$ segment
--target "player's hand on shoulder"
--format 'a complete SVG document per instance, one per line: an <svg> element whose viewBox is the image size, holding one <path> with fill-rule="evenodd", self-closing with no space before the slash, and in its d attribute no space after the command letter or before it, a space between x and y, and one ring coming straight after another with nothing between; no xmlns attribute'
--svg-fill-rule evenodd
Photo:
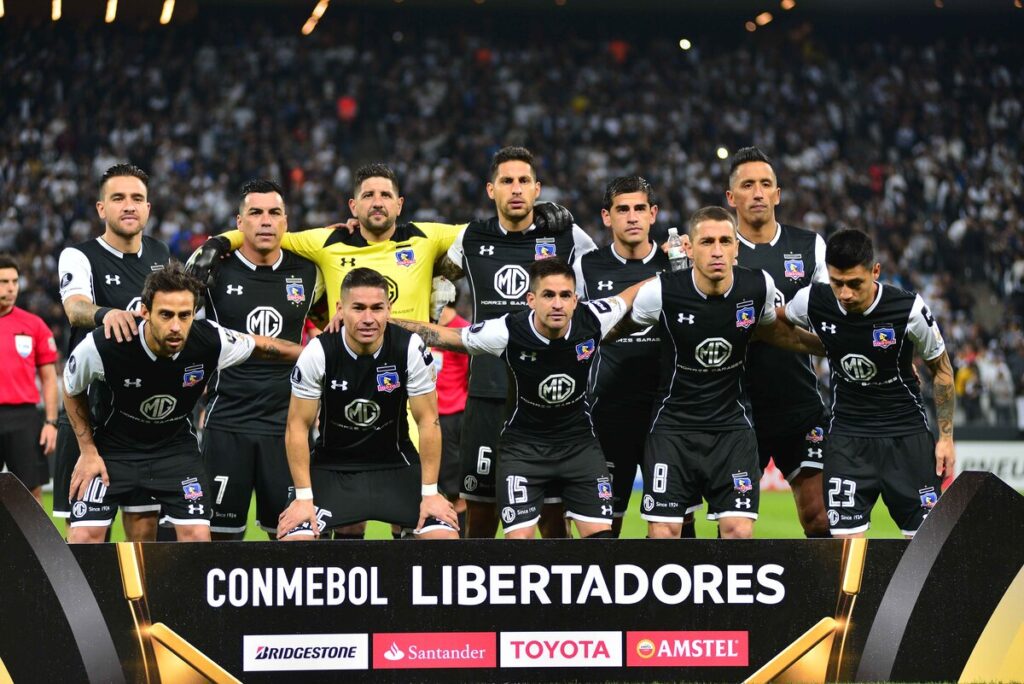
<svg viewBox="0 0 1024 684"><path fill-rule="evenodd" d="M341 311L339 309L323 329L323 333L335 333L340 332L343 324L343 316Z"/></svg>
<svg viewBox="0 0 1024 684"><path fill-rule="evenodd" d="M319 527L314 502L309 499L297 499L292 501L284 511L280 514L277 529L277 540L290 541L314 539L320 536ZM308 523L312 532L312 537L305 535L287 535L301 526L305 523Z"/></svg>
<svg viewBox="0 0 1024 684"><path fill-rule="evenodd" d="M105 314L102 320L105 338L109 339L113 336L117 342L122 342L131 340L133 336L138 334L138 327L135 314L124 310L112 309Z"/></svg>
<svg viewBox="0 0 1024 684"><path fill-rule="evenodd" d="M558 204L547 201L534 203L533 212L534 225L537 229L557 233L570 231L574 224L574 217L568 209Z"/></svg>
<svg viewBox="0 0 1024 684"><path fill-rule="evenodd" d="M210 238L192 254L186 262L185 271L202 282L208 288L214 286L221 261L229 255L231 250L230 242L226 237L215 236Z"/></svg>

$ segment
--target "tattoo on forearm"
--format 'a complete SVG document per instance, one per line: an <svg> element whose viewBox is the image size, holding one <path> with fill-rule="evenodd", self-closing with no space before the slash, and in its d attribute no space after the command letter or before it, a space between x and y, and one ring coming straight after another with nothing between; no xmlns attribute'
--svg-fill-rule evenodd
<svg viewBox="0 0 1024 684"><path fill-rule="evenodd" d="M279 358L282 354L280 349L272 342L265 342L260 348L264 356L264 358L273 359Z"/></svg>
<svg viewBox="0 0 1024 684"><path fill-rule="evenodd" d="M423 340L427 346L434 347L446 351L455 351L464 352L465 350L461 342L457 343L447 339L443 338L441 333L430 325L414 321L402 319L391 319L391 321L411 332L418 334Z"/></svg>
<svg viewBox="0 0 1024 684"><path fill-rule="evenodd" d="M439 417L435 419L433 423L434 426L440 427L440 422Z"/></svg>
<svg viewBox="0 0 1024 684"><path fill-rule="evenodd" d="M92 328L94 325L94 315L99 308L96 304L83 300L74 301L70 303L67 311L69 320L72 325L83 328Z"/></svg>
<svg viewBox="0 0 1024 684"><path fill-rule="evenodd" d="M954 385L950 384L936 382L933 387L935 405L939 430L941 436L953 437L953 419L955 403Z"/></svg>
<svg viewBox="0 0 1024 684"><path fill-rule="evenodd" d="M455 263L445 256L436 265L434 271L436 275L440 275L452 281L462 278L464 274L460 266Z"/></svg>
<svg viewBox="0 0 1024 684"><path fill-rule="evenodd" d="M82 437L91 434L90 414L87 407L76 403L73 407L73 413L75 420L71 421L74 433L78 437Z"/></svg>

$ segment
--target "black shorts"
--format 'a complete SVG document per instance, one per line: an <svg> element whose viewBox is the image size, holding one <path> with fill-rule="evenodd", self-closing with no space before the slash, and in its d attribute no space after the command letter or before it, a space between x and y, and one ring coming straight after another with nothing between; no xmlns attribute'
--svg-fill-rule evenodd
<svg viewBox="0 0 1024 684"><path fill-rule="evenodd" d="M766 469L770 460L774 460L776 467L789 482L803 471L820 472L824 466L824 443L827 436L827 416L823 409L814 420L786 435L766 434L767 430L757 432L757 442L760 465L762 472Z"/></svg>
<svg viewBox="0 0 1024 684"><path fill-rule="evenodd" d="M567 518L588 522L610 524L613 516L613 491L605 457L597 440L592 438L572 444L546 445L503 440L500 447L498 480L502 485L498 494L498 504L505 532L537 524L547 492L560 489Z"/></svg>
<svg viewBox="0 0 1024 684"><path fill-rule="evenodd" d="M45 483L48 479L45 474L45 469L40 467L40 458L41 450L39 442L42 423L37 408L33 405L0 406L0 467L6 465L9 471L18 478L27 489L31 490Z"/></svg>
<svg viewBox="0 0 1024 684"><path fill-rule="evenodd" d="M708 520L730 517L744 517L756 520L758 516L760 472L755 435L751 429L722 432L691 432L675 434L654 433L648 436L643 465L644 490L641 518L650 522L682 523L686 514L700 508L702 496L708 501Z"/></svg>
<svg viewBox="0 0 1024 684"><path fill-rule="evenodd" d="M98 477L94 479L83 498L73 502L71 506L71 526L109 526L115 517L118 507L140 492L155 500L162 508L161 524L188 525L208 525L212 512L213 498L199 454L182 454L180 447L145 459L105 460L110 485L106 488Z"/></svg>
<svg viewBox="0 0 1024 684"><path fill-rule="evenodd" d="M614 500L614 517L623 517L628 507L638 467L642 462L650 421L650 411L636 411L624 414L595 413L594 418L594 425L602 450L606 457L613 484Z"/></svg>
<svg viewBox="0 0 1024 684"><path fill-rule="evenodd" d="M870 513L880 493L891 515L903 534L912 536L940 496L942 478L935 475L934 439L929 432L909 436L868 438L831 435L826 445L827 450L823 484L830 529L833 534L853 534L866 531L870 526Z"/></svg>
<svg viewBox="0 0 1024 684"><path fill-rule="evenodd" d="M400 526L405 530L414 529L418 523L421 498L421 466L417 464L388 469L351 472L312 467L310 475L320 532L362 521L375 520ZM427 519L419 533L440 529L453 530L448 524L432 517ZM305 523L290 531L286 535L312 535L309 524Z"/></svg>
<svg viewBox="0 0 1024 684"><path fill-rule="evenodd" d="M495 480L498 440L506 417L506 403L504 399L483 398L469 396L464 413L460 446L461 470L461 498L474 501L491 502L496 501Z"/></svg>
<svg viewBox="0 0 1024 684"><path fill-rule="evenodd" d="M461 474L460 446L463 417L463 411L452 414L439 416L442 433L442 457L438 483L439 490L450 499L458 497L460 488Z"/></svg>
<svg viewBox="0 0 1024 684"><path fill-rule="evenodd" d="M255 488L257 503L257 525L267 532L276 532L276 521L288 503L288 492L292 484L283 435L264 435L207 428L204 432L202 451L203 462L213 489L213 514L210 531L221 533L239 533L246 529L250 502Z"/></svg>
<svg viewBox="0 0 1024 684"><path fill-rule="evenodd" d="M72 473L80 454L78 443L73 430L64 413L58 419L58 430L53 467L53 516L59 518L70 518L71 510L68 498ZM160 511L160 506L152 497L141 490L136 490L119 506L124 513L155 513Z"/></svg>

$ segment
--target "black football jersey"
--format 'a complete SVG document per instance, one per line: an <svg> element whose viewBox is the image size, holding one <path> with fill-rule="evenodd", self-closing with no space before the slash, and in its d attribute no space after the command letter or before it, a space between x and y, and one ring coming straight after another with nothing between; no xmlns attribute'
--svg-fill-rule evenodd
<svg viewBox="0 0 1024 684"><path fill-rule="evenodd" d="M830 433L861 437L890 437L911 435L927 430L928 424L918 381L912 367L915 348L925 360L933 360L945 351L943 339L934 318L918 294L879 282L875 300L863 314L850 313L841 307L828 284L815 283L800 292L786 307L788 319L815 331L825 346L829 362L833 400Z"/></svg>
<svg viewBox="0 0 1024 684"><path fill-rule="evenodd" d="M534 228L520 232L507 232L499 226L499 220L495 217L485 221L473 221L462 231L448 252L449 259L462 267L471 291L474 322L481 322L525 309L529 283L528 268L535 260L557 257L572 265L576 256L594 248L594 243L580 227L574 226L572 230L556 233ZM479 356L471 359L469 394L476 397L505 398L507 393L507 372L500 360L491 356Z"/></svg>
<svg viewBox="0 0 1024 684"><path fill-rule="evenodd" d="M642 286L634 303L632 319L644 326L661 320L663 336L659 389L651 432L667 433L692 431L719 432L752 428L752 416L744 380L747 347L757 325L775 321L773 280L766 273L735 266L733 286L722 296L707 296L694 283L693 269L661 274L658 279Z"/></svg>
<svg viewBox="0 0 1024 684"><path fill-rule="evenodd" d="M509 370L512 386L508 416L502 432L502 439L512 438L549 443L571 443L594 436L587 390L587 381L602 338L625 314L626 306L618 297L579 303L564 337L553 341L543 336L534 328L534 312L529 310L481 322L462 329L462 339L470 354L487 354L498 357Z"/></svg>
<svg viewBox="0 0 1024 684"><path fill-rule="evenodd" d="M359 355L346 344L343 329L337 333L325 333L312 340L302 352L291 376L292 392L296 397L320 400L319 433L313 452L311 466L345 472L395 468L419 462L419 455L409 436L406 404L409 398L432 392L436 385L431 353L420 337L390 323L386 328L382 345L376 354Z"/></svg>
<svg viewBox="0 0 1024 684"><path fill-rule="evenodd" d="M810 415L819 416L823 404L817 390L817 379L808 356L779 348L763 342L750 345L747 362L747 385L756 427L760 434L784 435L807 429L804 423ZM780 224L774 237L769 243L752 243L739 236L739 265L752 269L760 269L772 276L776 287L775 306L783 306L793 298L799 290L813 282L828 283L827 269L824 262L825 244L820 235L811 231Z"/></svg>
<svg viewBox="0 0 1024 684"><path fill-rule="evenodd" d="M661 353L660 323L655 323L623 338L602 344L590 380L590 388L594 411L624 413L634 416L638 413L650 414L649 408L657 394L657 383ZM584 255L576 261L578 289L586 300L618 294L629 287L669 269L668 257L657 244L651 243L652 249L648 256L642 259L627 259L619 255L610 245Z"/></svg>
<svg viewBox="0 0 1024 684"><path fill-rule="evenodd" d="M183 349L172 357L159 357L150 348L145 339L146 322L140 322L138 336L122 343L105 338L102 329L95 330L76 347L65 366L64 376L66 391L72 395L82 394L92 382L103 380L113 394L110 416L95 428L94 438L101 457L121 460L146 458L165 449L180 447L183 453L197 453L198 443L192 420L192 413L212 374L219 366L224 367L243 362L253 352L253 338L220 327L208 321L195 320Z"/></svg>
<svg viewBox="0 0 1024 684"><path fill-rule="evenodd" d="M255 265L237 251L221 266L216 285L206 292L206 317L229 329L300 343L305 319L321 288L317 268L311 261L282 250L280 259L272 266ZM284 433L291 388L289 378L292 364L251 358L240 366L218 370L209 384L206 426L222 430L271 435Z"/></svg>

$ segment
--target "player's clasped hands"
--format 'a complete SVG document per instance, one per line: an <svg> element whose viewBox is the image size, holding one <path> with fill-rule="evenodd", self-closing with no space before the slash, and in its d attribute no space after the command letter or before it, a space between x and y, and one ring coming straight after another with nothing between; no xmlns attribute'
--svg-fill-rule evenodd
<svg viewBox="0 0 1024 684"><path fill-rule="evenodd" d="M440 494L424 496L421 500L419 519L415 530L421 530L428 518L432 517L446 523L457 531L459 530L458 517L453 505L447 498Z"/></svg>
<svg viewBox="0 0 1024 684"><path fill-rule="evenodd" d="M302 539L301 536L286 537L285 535L308 522L314 538L320 536L319 526L313 501L309 499L297 499L292 501L286 509L280 514L277 529L277 539L287 541Z"/></svg>

